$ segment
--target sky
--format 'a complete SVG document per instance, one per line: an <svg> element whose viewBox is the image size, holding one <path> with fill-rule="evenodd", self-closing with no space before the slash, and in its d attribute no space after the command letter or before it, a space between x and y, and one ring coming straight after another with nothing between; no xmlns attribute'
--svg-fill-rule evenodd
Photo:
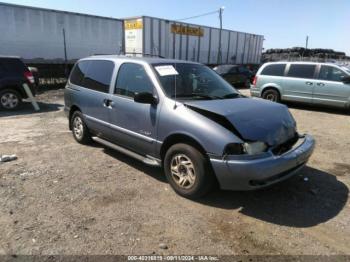
<svg viewBox="0 0 350 262"><path fill-rule="evenodd" d="M0 0L3 2L83 13L118 18L145 15L175 20L194 16L217 10L221 7L225 7L223 15L223 28L258 34L265 36L264 48L288 48L296 46L305 46L305 41L307 34L309 38L309 48L328 48L345 52L350 56L350 0L170 0L87 0ZM219 18L217 13L211 15L189 20L185 22L216 27L219 27Z"/></svg>

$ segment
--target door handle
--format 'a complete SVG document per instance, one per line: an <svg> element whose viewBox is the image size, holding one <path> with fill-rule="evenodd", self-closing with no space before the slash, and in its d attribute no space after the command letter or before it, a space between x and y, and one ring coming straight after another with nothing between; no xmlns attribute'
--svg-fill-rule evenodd
<svg viewBox="0 0 350 262"><path fill-rule="evenodd" d="M104 99L103 101L103 105L106 107L111 108L113 107L114 103L112 100L108 99Z"/></svg>
<svg viewBox="0 0 350 262"><path fill-rule="evenodd" d="M314 84L311 82L305 82L307 83L305 84L310 86Z"/></svg>
<svg viewBox="0 0 350 262"><path fill-rule="evenodd" d="M323 83L317 83L317 86L325 86L325 84Z"/></svg>

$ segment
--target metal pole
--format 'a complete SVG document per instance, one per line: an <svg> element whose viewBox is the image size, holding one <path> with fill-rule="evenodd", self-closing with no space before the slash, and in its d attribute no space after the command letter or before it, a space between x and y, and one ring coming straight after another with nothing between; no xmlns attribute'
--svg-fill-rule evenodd
<svg viewBox="0 0 350 262"><path fill-rule="evenodd" d="M65 30L63 27L63 36L64 48L65 64L65 73L67 77L68 75L68 71L67 58L67 54L66 41L66 37Z"/></svg>
<svg viewBox="0 0 350 262"><path fill-rule="evenodd" d="M306 36L306 49L308 49L309 36Z"/></svg>
<svg viewBox="0 0 350 262"><path fill-rule="evenodd" d="M222 43L222 17L223 9L222 6L219 10L219 17L220 23L219 40L219 46L218 55L217 64L221 64L222 58L222 45L221 47Z"/></svg>

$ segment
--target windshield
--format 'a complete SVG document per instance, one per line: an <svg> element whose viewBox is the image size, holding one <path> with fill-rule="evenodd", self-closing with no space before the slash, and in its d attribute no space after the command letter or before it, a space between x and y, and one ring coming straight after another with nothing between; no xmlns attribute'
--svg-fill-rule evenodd
<svg viewBox="0 0 350 262"><path fill-rule="evenodd" d="M349 75L350 73L350 67L344 66L340 67L347 72Z"/></svg>
<svg viewBox="0 0 350 262"><path fill-rule="evenodd" d="M216 73L207 67L199 64L181 63L174 63L170 64L153 64L153 66L165 93L168 97L173 98L191 100L202 100L225 99L240 97L241 95L229 84Z"/></svg>

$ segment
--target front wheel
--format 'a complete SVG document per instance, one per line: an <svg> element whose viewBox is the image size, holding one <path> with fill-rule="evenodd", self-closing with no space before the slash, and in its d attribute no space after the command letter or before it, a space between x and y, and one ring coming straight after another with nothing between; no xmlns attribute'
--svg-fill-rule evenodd
<svg viewBox="0 0 350 262"><path fill-rule="evenodd" d="M192 199L198 198L207 194L212 188L215 182L211 169L205 156L195 148L186 144L176 144L170 147L165 156L164 163L165 174L170 184L176 193L184 197Z"/></svg>

